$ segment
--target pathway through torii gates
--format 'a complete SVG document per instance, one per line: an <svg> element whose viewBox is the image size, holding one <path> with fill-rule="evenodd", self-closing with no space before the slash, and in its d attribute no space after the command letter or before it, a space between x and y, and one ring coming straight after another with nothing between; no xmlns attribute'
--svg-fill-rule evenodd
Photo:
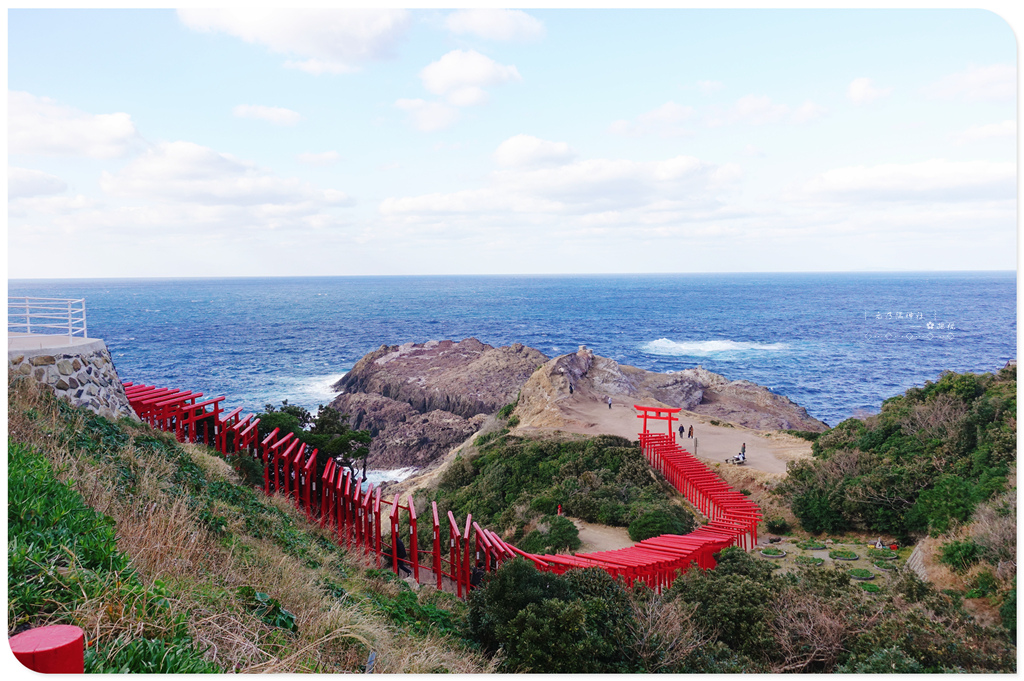
<svg viewBox="0 0 1024 681"><path fill-rule="evenodd" d="M242 418L240 408L226 413L221 406L224 396L204 400L201 393L124 382L126 394L137 415L154 428L175 433L179 442L203 442L223 455L242 453L263 463L265 493L289 496L309 520L330 528L339 544L370 559L379 567L388 562L397 573L400 562L409 567L415 580L455 592L460 597L468 593L475 568L490 572L504 561L521 555L539 569L560 574L572 568L598 567L630 584L639 580L657 591L669 587L677 575L695 565L709 570L715 566L714 554L731 544L751 549L756 543L760 509L721 479L675 441L672 424L680 410L634 405L643 421L640 443L645 458L708 519L708 523L688 535L659 535L623 549L575 555L537 555L523 552L473 521L470 513L461 524L451 512L440 518L435 501L420 519L411 495L386 497L371 484L364 491L351 472L330 461L317 476L317 451L276 429L260 440L257 419L252 413ZM400 559L393 550L390 537L401 537L407 527L410 538L407 559ZM417 546L419 522L431 523L432 533L429 549ZM667 434L650 433L648 426L650 421L667 423Z"/></svg>

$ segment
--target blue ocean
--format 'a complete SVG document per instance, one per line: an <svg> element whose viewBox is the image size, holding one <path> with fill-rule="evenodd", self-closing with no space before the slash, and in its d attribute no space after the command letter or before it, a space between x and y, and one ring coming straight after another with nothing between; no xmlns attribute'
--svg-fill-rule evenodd
<svg viewBox="0 0 1024 681"><path fill-rule="evenodd" d="M1016 357L1016 272L957 273L883 273L560 276L429 276L184 279L9 280L9 295L86 299L89 336L105 339L122 379L227 396L225 405L255 411L284 400L313 409L334 397L330 386L366 353L386 344L472 337L495 346L520 342L552 356L575 351L580 344L619 362L663 373L701 366L730 378L760 383L804 406L810 414L832 425L856 414L877 412L883 400L939 376L942 371L994 372Z"/></svg>

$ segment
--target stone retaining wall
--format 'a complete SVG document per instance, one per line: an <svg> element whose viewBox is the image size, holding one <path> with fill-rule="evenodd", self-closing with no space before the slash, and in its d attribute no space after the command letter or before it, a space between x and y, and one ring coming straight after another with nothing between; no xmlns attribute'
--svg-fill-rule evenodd
<svg viewBox="0 0 1024 681"><path fill-rule="evenodd" d="M8 355L9 377L14 378L21 376L49 386L58 397L66 397L73 405L84 407L104 417L114 419L125 417L138 419L128 401L120 379L104 342L99 339L93 339L89 342L69 347L52 347L39 349L9 350Z"/></svg>

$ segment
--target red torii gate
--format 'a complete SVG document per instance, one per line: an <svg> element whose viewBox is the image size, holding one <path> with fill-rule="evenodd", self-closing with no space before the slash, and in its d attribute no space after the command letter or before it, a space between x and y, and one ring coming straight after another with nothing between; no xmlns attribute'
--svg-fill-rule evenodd
<svg viewBox="0 0 1024 681"><path fill-rule="evenodd" d="M673 416L683 410L680 408L674 408L648 407L634 404L634 408L641 413L637 414L637 418L643 419L643 434L648 434L648 420L652 420L657 421L662 420L667 421L669 435L674 435L672 423L678 419Z"/></svg>

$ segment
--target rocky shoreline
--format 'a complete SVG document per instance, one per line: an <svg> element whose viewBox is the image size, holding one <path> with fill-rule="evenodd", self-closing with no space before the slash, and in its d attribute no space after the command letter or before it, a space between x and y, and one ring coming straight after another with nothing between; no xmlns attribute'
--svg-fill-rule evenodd
<svg viewBox="0 0 1024 681"><path fill-rule="evenodd" d="M449 340L381 347L365 356L333 387L341 392L330 405L349 416L352 427L370 430L374 437L368 463L374 469L429 465L478 431L487 418L509 403L517 402L514 413L523 429L571 429L573 418L571 405L584 401L607 401L675 407L760 431L791 429L822 431L827 425L808 415L804 408L762 386L743 380L730 380L699 367L664 375L630 366L596 355L584 345L575 353L550 358L535 349L519 344L496 348L471 338L457 342Z"/></svg>

